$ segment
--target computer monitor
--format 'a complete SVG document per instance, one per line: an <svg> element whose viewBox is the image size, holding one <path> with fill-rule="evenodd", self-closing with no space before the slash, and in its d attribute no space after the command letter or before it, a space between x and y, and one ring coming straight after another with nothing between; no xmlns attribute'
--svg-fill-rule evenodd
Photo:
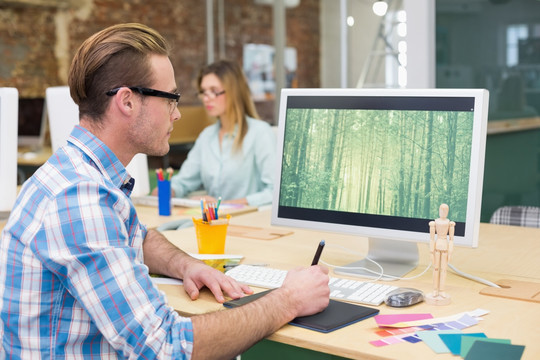
<svg viewBox="0 0 540 360"><path fill-rule="evenodd" d="M14 204L17 192L17 124L18 102L18 92L16 88L5 88L0 88L0 219L6 218Z"/></svg>
<svg viewBox="0 0 540 360"><path fill-rule="evenodd" d="M416 267L418 260L418 242L430 242L429 221L439 217L439 207L443 202L450 206L449 218L456 222L454 241L456 245L477 247L478 241L489 93L481 89L285 89L281 93L278 132L278 169L272 209L272 224L351 234L369 238L369 249L367 257L381 265L386 276L400 277ZM337 273L379 278L381 271L377 264L364 260L333 269ZM372 271L363 271L362 266Z"/></svg>
<svg viewBox="0 0 540 360"><path fill-rule="evenodd" d="M46 102L44 98L19 98L18 115L18 146L23 147L28 147L32 150L39 150L44 146L47 130L47 119Z"/></svg>

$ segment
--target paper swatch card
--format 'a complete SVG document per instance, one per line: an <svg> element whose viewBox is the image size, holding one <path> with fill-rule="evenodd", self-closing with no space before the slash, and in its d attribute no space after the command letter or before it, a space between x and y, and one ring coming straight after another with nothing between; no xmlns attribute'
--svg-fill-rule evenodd
<svg viewBox="0 0 540 360"><path fill-rule="evenodd" d="M434 352L439 354L444 353L449 353L450 351L442 340L439 335L442 334L461 334L461 330L433 330L431 331L421 331L416 333Z"/></svg>
<svg viewBox="0 0 540 360"><path fill-rule="evenodd" d="M458 334L444 333L439 335L441 339L453 355L460 355L461 349L461 345L462 337L466 336L473 337L479 337L486 338L486 335L483 333L473 333L463 334L465 333Z"/></svg>
<svg viewBox="0 0 540 360"><path fill-rule="evenodd" d="M421 320L431 319L434 317L428 313L408 314L386 314L378 315L374 318L376 322L379 327L406 327L408 323Z"/></svg>
<svg viewBox="0 0 540 360"><path fill-rule="evenodd" d="M464 360L483 360L487 359L492 360L517 360L521 359L525 346L521 345L514 345L501 343L482 341L476 341L472 346Z"/></svg>
<svg viewBox="0 0 540 360"><path fill-rule="evenodd" d="M463 336L462 338L461 349L461 357L465 358L473 345L478 341L480 341L496 343L511 344L511 341L508 339L485 338L479 338L467 336Z"/></svg>

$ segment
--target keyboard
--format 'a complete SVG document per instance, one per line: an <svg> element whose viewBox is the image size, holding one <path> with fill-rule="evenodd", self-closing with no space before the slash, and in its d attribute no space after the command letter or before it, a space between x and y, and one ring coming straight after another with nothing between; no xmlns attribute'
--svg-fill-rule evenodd
<svg viewBox="0 0 540 360"><path fill-rule="evenodd" d="M383 302L386 294L398 288L396 286L335 277L330 277L329 283L331 299L347 301L362 304L377 306ZM284 270L259 266L240 264L227 271L226 275L231 277L239 282L247 285L260 287L269 289L281 287L288 271Z"/></svg>

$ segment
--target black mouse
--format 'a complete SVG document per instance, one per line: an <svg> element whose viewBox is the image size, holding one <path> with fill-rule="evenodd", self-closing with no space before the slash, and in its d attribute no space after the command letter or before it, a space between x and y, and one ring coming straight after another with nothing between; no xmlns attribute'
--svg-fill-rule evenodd
<svg viewBox="0 0 540 360"><path fill-rule="evenodd" d="M385 299L386 305L393 307L405 307L413 305L418 303L424 300L424 295L422 291L416 289L410 288L398 288L388 293Z"/></svg>

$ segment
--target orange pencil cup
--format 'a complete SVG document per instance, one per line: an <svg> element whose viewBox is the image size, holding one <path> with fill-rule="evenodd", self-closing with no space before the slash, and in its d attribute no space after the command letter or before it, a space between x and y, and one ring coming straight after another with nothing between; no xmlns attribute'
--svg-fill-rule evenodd
<svg viewBox="0 0 540 360"><path fill-rule="evenodd" d="M209 222L206 222L200 219L193 218L199 252L201 254L224 254L226 237L230 216L228 213L225 219L213 220Z"/></svg>

